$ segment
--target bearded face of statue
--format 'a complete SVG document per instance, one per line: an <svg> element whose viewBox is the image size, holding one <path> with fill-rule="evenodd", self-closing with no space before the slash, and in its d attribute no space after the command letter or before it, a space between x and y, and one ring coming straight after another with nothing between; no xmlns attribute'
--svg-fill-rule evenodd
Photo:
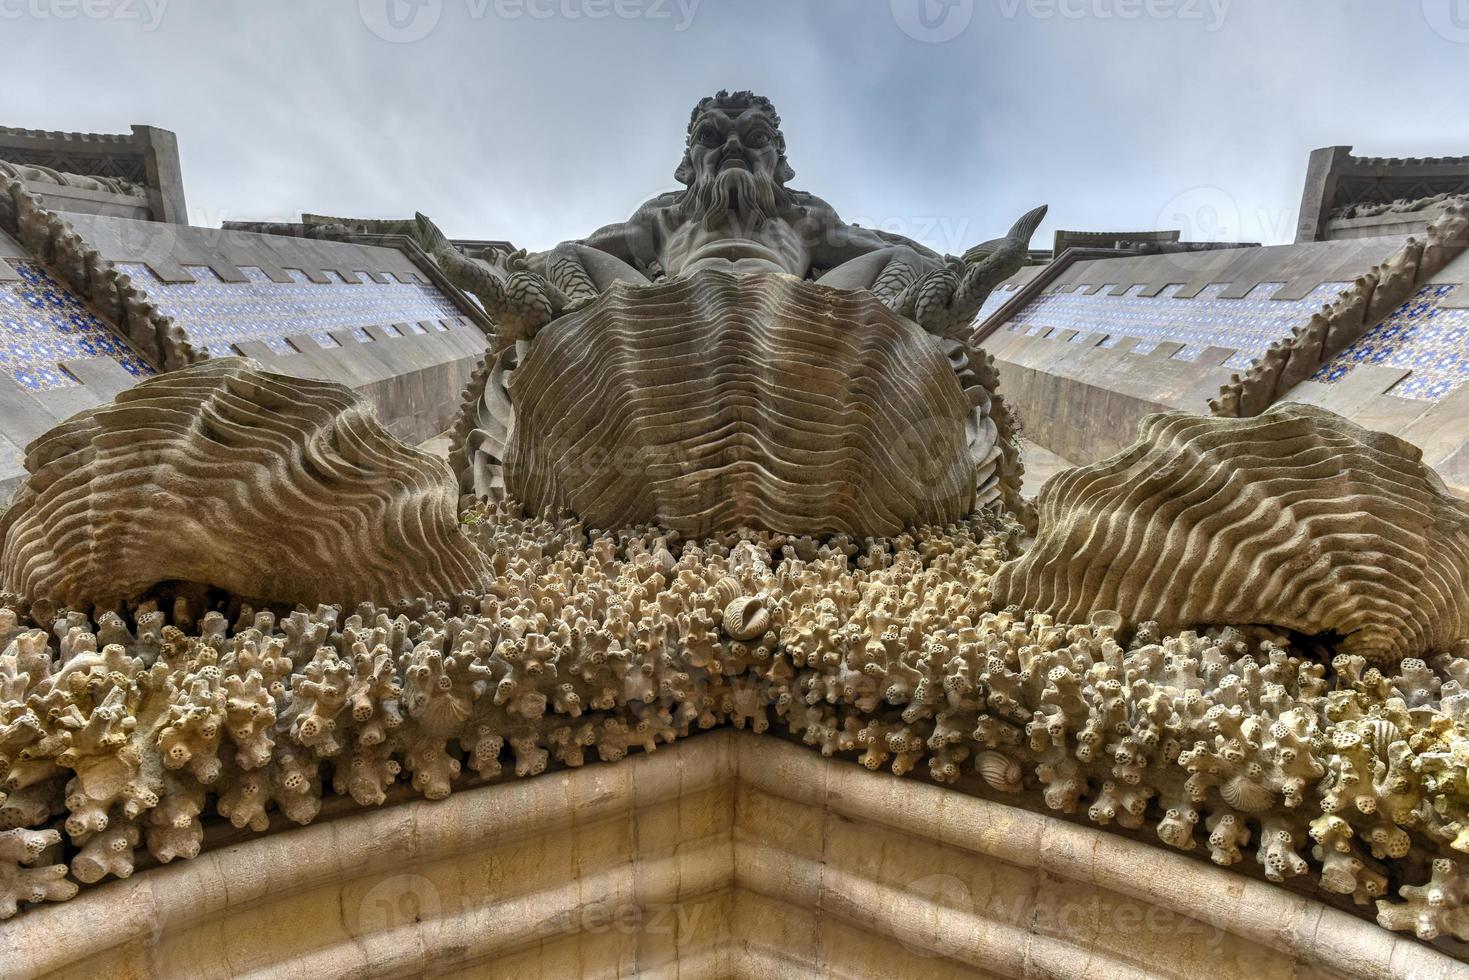
<svg viewBox="0 0 1469 980"><path fill-rule="evenodd" d="M781 137L769 113L757 105L741 109L712 107L700 114L692 123L686 156L676 176L690 187L681 206L687 218L701 220L706 228L753 229L779 214L789 205L790 197L783 184L792 174L784 159Z"/></svg>

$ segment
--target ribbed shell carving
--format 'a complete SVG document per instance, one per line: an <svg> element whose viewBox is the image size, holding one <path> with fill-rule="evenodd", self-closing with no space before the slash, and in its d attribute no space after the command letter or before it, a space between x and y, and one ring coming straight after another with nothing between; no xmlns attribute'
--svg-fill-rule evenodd
<svg viewBox="0 0 1469 980"><path fill-rule="evenodd" d="M530 507L568 508L595 526L612 527L652 522L696 536L745 525L792 533L891 534L916 523L948 523L968 513L975 501L975 459L994 460L993 445L970 445L965 428L971 405L939 342L865 292L836 290L773 274L741 276L703 272L655 286L615 286L587 308L553 322L523 348L508 387L515 418L503 440L505 489Z"/></svg>
<svg viewBox="0 0 1469 980"><path fill-rule="evenodd" d="M1418 449L1394 437L1367 430L1323 409L1286 403L1252 419L1211 419L1184 413L1153 414L1142 421L1138 441L1111 459L1065 472L1045 484L1039 497L1040 523L1036 544L1024 557L1003 566L992 583L996 602L1049 612L1064 622L1085 622L1095 611L1116 610L1128 625L1155 619L1165 630L1204 624L1267 624L1313 635L1338 634L1342 651L1384 661L1441 649L1469 633L1469 510L1449 496L1438 476L1422 464Z"/></svg>
<svg viewBox="0 0 1469 980"><path fill-rule="evenodd" d="M487 565L473 544L458 530L454 479L443 462L400 443L378 424L369 406L343 386L264 373L251 360L217 359L141 383L108 405L82 413L44 434L27 449L28 477L0 522L0 581L8 590L86 608L130 600L163 580L202 583L257 600L287 603L382 601L426 593L447 594L484 583Z"/></svg>

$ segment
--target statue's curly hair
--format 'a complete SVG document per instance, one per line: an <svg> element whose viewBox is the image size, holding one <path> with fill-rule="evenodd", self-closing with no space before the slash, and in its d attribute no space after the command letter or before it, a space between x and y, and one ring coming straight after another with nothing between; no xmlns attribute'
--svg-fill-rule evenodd
<svg viewBox="0 0 1469 980"><path fill-rule="evenodd" d="M758 108L769 116L772 124L779 134L780 128L780 117L770 99L748 90L744 90L731 93L726 90L721 90L714 95L701 99L691 112L686 134L691 139L695 123L703 112L711 108L744 110L753 107Z"/></svg>
<svg viewBox="0 0 1469 980"><path fill-rule="evenodd" d="M770 99L749 90L735 91L721 90L714 95L701 99L691 112L686 132L686 150L684 158L675 176L681 183L689 184L687 147L692 143L695 125L701 114L711 108L739 111L755 108L766 114L776 132L775 143L780 155L777 171L777 181L782 184L794 177L794 172L787 159L785 138L780 128L781 122L779 115Z"/></svg>

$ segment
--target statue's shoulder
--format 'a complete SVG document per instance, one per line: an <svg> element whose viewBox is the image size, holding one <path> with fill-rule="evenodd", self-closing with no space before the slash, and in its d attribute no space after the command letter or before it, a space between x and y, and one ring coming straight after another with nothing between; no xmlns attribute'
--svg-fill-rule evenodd
<svg viewBox="0 0 1469 980"><path fill-rule="evenodd" d="M842 223L836 211L828 202L816 195L809 192L787 189L792 205L801 209L809 219L823 222Z"/></svg>
<svg viewBox="0 0 1469 980"><path fill-rule="evenodd" d="M673 212L686 192L676 191L670 191L658 195L643 202L634 212L633 220L654 218L663 216Z"/></svg>

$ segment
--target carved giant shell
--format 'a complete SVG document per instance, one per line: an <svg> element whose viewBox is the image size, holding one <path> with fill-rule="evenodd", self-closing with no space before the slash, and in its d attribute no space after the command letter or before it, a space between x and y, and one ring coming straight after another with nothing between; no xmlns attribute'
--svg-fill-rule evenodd
<svg viewBox="0 0 1469 980"><path fill-rule="evenodd" d="M616 285L586 308L558 319L499 361L515 369L483 374L484 393L466 406L478 419L461 427L465 490L493 495L502 476L505 490L535 512L546 506L573 511L595 527L617 527L652 522L696 537L745 525L790 533L892 534L912 524L953 522L969 512L976 500L976 471L983 470L985 500L998 494L1002 455L996 445L1004 434L987 416L990 394L966 361L962 378L938 341L864 291L839 290L773 274L735 276L710 271L652 286ZM514 421L506 420L507 394Z"/></svg>
<svg viewBox="0 0 1469 980"><path fill-rule="evenodd" d="M1416 448L1396 438L1362 428L1326 410L1283 404L1253 419L1220 419L1168 412L1143 419L1138 442L1110 459L1059 474L1044 486L1039 497L1040 529L1031 552L1001 567L990 586L997 602L1044 610L1063 622L1083 622L1093 612L1111 608L1132 625L1155 619L1166 632L1208 624L1263 624L1313 634L1337 634L1341 650L1384 662L1443 648L1469 631L1469 510L1452 498Z"/></svg>
<svg viewBox="0 0 1469 980"><path fill-rule="evenodd" d="M114 403L81 413L32 442L25 461L30 475L0 522L0 583L30 598L46 598L81 608L113 606L165 581L201 582L250 599L293 604L383 602L424 593L449 594L485 583L488 565L458 527L454 478L442 461L397 442L374 418L371 407L343 386L264 373L250 360L228 357L160 376L121 393Z"/></svg>

